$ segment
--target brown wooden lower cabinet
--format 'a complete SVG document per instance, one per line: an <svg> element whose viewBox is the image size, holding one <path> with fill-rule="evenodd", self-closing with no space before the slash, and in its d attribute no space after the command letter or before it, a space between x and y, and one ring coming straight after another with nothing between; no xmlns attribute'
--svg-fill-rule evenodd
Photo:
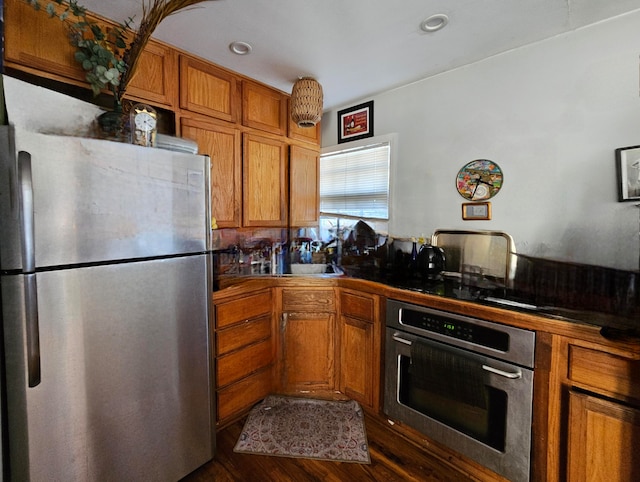
<svg viewBox="0 0 640 482"><path fill-rule="evenodd" d="M282 387L283 392L289 392L313 390L333 390L335 385L334 377L335 325L335 313L291 312L285 312L282 316L281 336L282 356L280 360L281 365Z"/></svg>
<svg viewBox="0 0 640 482"><path fill-rule="evenodd" d="M217 390L216 399L218 424L222 426L245 414L251 407L272 392L272 384L273 375L271 367L267 367L262 370L233 384L221 389Z"/></svg>
<svg viewBox="0 0 640 482"><path fill-rule="evenodd" d="M348 290L340 290L339 303L340 312L338 345L339 349L339 390L344 394L376 412L380 409L380 402L381 392L380 387L381 365L381 337L382 329L379 317L380 309L380 296Z"/></svg>
<svg viewBox="0 0 640 482"><path fill-rule="evenodd" d="M637 353L621 350L613 344L608 346L577 339L556 336L553 345L554 366L549 401L549 440L547 458L547 480L627 482L640 480L640 376L640 360Z"/></svg>
<svg viewBox="0 0 640 482"><path fill-rule="evenodd" d="M640 409L629 407L615 401L603 399L586 393L570 391L569 395L568 474L567 480L574 481L601 482L630 482L640 480Z"/></svg>
<svg viewBox="0 0 640 482"><path fill-rule="evenodd" d="M216 301L216 390L218 397L218 424L224 426L250 409L252 405L271 392L292 394L341 392L377 414L380 408L381 392L380 383L382 355L381 350L382 322L380 318L381 296L355 290L313 286L280 287L235 293L231 299Z"/></svg>
<svg viewBox="0 0 640 482"><path fill-rule="evenodd" d="M246 346L241 349L219 357L217 361L217 366L216 375L218 383L222 387L239 380L269 365L273 362L272 346L271 339L268 338L257 343Z"/></svg>
<svg viewBox="0 0 640 482"><path fill-rule="evenodd" d="M368 322L346 316L340 316L340 377L339 390L351 398L368 406L373 406L373 371L373 367L370 361L373 357L374 333L373 324Z"/></svg>
<svg viewBox="0 0 640 482"><path fill-rule="evenodd" d="M262 289L255 292L242 293L229 300L222 301L215 304L216 319L215 348L217 425L224 425L242 415L256 403L273 391L273 372L275 357L275 347L273 333L273 298L271 289Z"/></svg>
<svg viewBox="0 0 640 482"><path fill-rule="evenodd" d="M285 393L312 391L333 390L335 386L335 346L336 330L335 293L333 289L307 287L279 289L279 298L281 305L279 343L279 389Z"/></svg>
<svg viewBox="0 0 640 482"><path fill-rule="evenodd" d="M224 426L247 413L254 404L270 393L295 393L338 390L373 413L381 414L381 392L384 295L345 287L316 282L309 285L287 285L244 291L236 289L232 297L216 301L216 347L218 424ZM536 396L534 430L537 439L533 455L534 479L550 481L605 481L623 482L640 480L640 345L611 342L589 334L584 339L540 330L538 335ZM438 447L410 428L404 429L415 441L468 468L478 465L454 453L456 448Z"/></svg>

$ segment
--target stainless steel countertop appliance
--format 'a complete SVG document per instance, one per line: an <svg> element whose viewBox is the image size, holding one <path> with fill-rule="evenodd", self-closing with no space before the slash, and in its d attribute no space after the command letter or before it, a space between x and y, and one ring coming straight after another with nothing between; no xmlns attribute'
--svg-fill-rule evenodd
<svg viewBox="0 0 640 482"><path fill-rule="evenodd" d="M40 134L3 126L0 130L0 274L5 359L8 448L2 455L11 481L81 480L86 481L133 480L177 481L212 458L215 444L210 356L210 322L211 264L209 252L209 157L92 139Z"/></svg>

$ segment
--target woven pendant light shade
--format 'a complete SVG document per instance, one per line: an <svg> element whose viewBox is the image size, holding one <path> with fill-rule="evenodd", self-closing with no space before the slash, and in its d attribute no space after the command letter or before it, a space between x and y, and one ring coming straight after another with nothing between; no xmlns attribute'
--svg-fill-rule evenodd
<svg viewBox="0 0 640 482"><path fill-rule="evenodd" d="M323 94L322 87L315 79L308 77L303 77L296 81L293 87L290 102L291 116L293 121L300 127L313 127L321 120L323 107Z"/></svg>

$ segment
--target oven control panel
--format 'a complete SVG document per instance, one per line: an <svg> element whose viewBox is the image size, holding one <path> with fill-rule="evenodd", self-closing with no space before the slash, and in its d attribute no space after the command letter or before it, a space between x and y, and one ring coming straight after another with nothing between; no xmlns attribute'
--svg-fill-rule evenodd
<svg viewBox="0 0 640 482"><path fill-rule="evenodd" d="M387 301L386 320L386 326L394 330L398 330L472 351L498 359L502 361L515 363L523 367L533 368L535 351L535 331L434 308L396 300L390 299Z"/></svg>
<svg viewBox="0 0 640 482"><path fill-rule="evenodd" d="M509 348L509 335L502 331L487 327L448 317L405 308L400 309L400 324L443 335L467 341L501 351L507 351Z"/></svg>

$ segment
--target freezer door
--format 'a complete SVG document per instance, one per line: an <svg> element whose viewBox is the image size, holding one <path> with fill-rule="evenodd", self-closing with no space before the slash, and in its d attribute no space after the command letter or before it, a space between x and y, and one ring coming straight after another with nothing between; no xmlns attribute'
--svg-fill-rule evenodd
<svg viewBox="0 0 640 482"><path fill-rule="evenodd" d="M205 157L94 139L75 138L17 131L13 136L9 127L0 129L0 261L3 270L25 270L24 265L31 263L38 268L206 251L210 228L208 213L209 201L209 159ZM32 251L34 255L33 261L23 259ZM25 247L33 249L25 254Z"/></svg>
<svg viewBox="0 0 640 482"><path fill-rule="evenodd" d="M210 266L207 255L193 256L37 273L37 295L41 378L37 386L29 388L26 361L26 330L24 324L23 274L2 277L3 300L15 300L4 307L11 480L52 481L111 481L134 480L176 481L211 459L214 446L209 346L209 289L207 282Z"/></svg>

